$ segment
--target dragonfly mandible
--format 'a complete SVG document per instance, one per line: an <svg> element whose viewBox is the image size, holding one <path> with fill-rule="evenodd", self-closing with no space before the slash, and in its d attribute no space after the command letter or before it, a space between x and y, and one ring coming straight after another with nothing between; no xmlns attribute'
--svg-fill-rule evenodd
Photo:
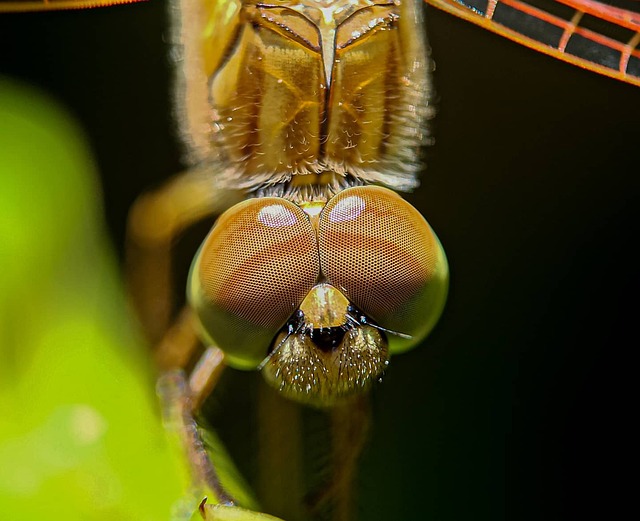
<svg viewBox="0 0 640 521"><path fill-rule="evenodd" d="M443 99L446 99L447 94L445 90L443 88ZM446 64L445 63L441 61L440 63L442 63L446 68Z"/></svg>

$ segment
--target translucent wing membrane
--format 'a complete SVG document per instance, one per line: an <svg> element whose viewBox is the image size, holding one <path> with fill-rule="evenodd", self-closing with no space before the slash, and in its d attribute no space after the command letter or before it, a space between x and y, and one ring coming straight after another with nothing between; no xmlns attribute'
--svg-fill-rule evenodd
<svg viewBox="0 0 640 521"><path fill-rule="evenodd" d="M61 10L81 9L103 7L121 4L127 4L139 2L145 0L39 0L0 0L0 12L19 12L38 11Z"/></svg>
<svg viewBox="0 0 640 521"><path fill-rule="evenodd" d="M531 48L570 63L629 83L640 86L640 3L632 0L617 0L604 3L591 0L529 0L525 2L518 0L425 0L430 4Z"/></svg>
<svg viewBox="0 0 640 521"><path fill-rule="evenodd" d="M634 0L609 0L605 3L594 0L465 0L424 0L429 4L490 30L533 49L589 70L640 86L640 3ZM145 0L0 0L0 12L21 12L92 8L139 2Z"/></svg>

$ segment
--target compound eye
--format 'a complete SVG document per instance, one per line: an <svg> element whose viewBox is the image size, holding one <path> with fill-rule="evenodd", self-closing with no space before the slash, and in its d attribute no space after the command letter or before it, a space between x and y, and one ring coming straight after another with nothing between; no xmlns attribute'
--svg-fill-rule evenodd
<svg viewBox="0 0 640 521"><path fill-rule="evenodd" d="M205 334L225 352L230 365L246 369L255 368L264 358L275 335L299 306L318 278L319 270L316 236L309 219L299 207L281 198L261 198L248 200L236 205L220 216L213 229L203 243L192 265L188 290L188 298L199 319Z"/></svg>
<svg viewBox="0 0 640 521"><path fill-rule="evenodd" d="M389 336L390 351L395 353L408 349L425 337L437 321L445 303L448 284L448 268L444 251L433 231L418 211L392 191L381 187L369 186L350 188L338 194L327 203L320 217L318 238L322 273L330 283L343 291L350 301L372 318L382 327L412 336L410 340L394 335Z"/></svg>

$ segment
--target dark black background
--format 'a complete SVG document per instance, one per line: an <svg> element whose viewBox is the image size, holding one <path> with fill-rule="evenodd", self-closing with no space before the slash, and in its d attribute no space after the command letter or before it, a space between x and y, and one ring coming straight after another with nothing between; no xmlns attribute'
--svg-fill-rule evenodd
<svg viewBox="0 0 640 521"><path fill-rule="evenodd" d="M448 305L437 329L421 348L393 359L384 383L375 393L376 424L361 475L361 519L497 520L576 519L585 514L609 518L619 513L632 488L624 473L631 468L631 419L638 411L632 396L636 380L631 355L637 348L637 257L640 156L640 89L554 61L430 8L428 29L437 65L435 80L440 97L435 146L427 152L428 164L420 190L408 197L428 219L440 237L450 258L452 282ZM121 251L127 208L140 192L181 169L170 113L170 69L167 57L165 6L158 2L77 12L0 16L0 73L39 86L66 106L85 129L102 176L106 216L115 246Z"/></svg>

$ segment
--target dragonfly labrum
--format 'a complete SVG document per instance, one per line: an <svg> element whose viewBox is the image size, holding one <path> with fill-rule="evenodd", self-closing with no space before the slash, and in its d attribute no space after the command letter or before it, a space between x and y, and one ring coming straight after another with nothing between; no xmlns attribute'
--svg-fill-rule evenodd
<svg viewBox="0 0 640 521"><path fill-rule="evenodd" d="M432 69L421 27L421 13L417 2L291 2L183 2L188 7L174 6L173 58L180 79L176 99L182 136L187 144L192 171L144 197L135 207L131 226L138 266L134 271L134 285L146 329L160 347L157 358L167 377L162 380L170 402L189 417L214 390L223 365L245 370L260 369L277 393L313 406L334 410L332 423L346 426L363 411L359 395L365 395L385 371L390 355L412 348L427 334L439 316L446 294L446 262L439 242L420 214L391 190L404 191L414 188L419 167L417 152L430 135L426 123L433 112L429 78ZM190 305L171 327L168 305L169 256L175 237L202 217L223 212L193 262L189 287ZM349 486L331 487L322 480L306 491L304 509L285 519L308 519L308 509L349 494ZM197 432L189 442L195 473L227 503L233 496L217 480L199 449ZM633 83L637 41L631 36L624 45L604 45L619 57L607 61L609 69L627 67L617 78ZM581 23L577 20L561 30L562 52ZM356 462L351 461L335 468L335 474L348 476ZM360 433L347 440L357 460ZM185 388L183 378L171 368L186 368L192 373ZM200 364L194 366L202 345L208 346ZM604 40L586 38L590 50ZM227 209L233 199L247 200ZM512 2L518 12L533 13ZM495 2L490 13L500 12Z"/></svg>

